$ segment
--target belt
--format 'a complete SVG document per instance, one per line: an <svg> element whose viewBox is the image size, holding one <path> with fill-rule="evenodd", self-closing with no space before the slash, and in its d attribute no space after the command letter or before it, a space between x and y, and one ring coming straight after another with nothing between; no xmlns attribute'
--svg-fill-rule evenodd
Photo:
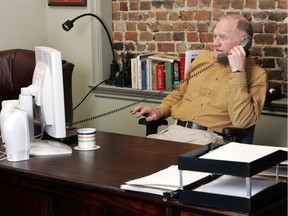
<svg viewBox="0 0 288 216"><path fill-rule="evenodd" d="M185 121L177 120L177 125L178 125L189 128L194 129L204 130L208 130L208 128L206 127L193 122L187 121Z"/></svg>

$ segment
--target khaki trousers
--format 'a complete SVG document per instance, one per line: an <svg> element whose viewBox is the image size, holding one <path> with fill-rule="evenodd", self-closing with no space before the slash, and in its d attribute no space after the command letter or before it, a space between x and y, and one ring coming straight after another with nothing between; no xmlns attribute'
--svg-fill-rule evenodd
<svg viewBox="0 0 288 216"><path fill-rule="evenodd" d="M197 129L193 129L187 128L177 125L170 125L169 127L156 134L152 134L147 136L148 138L152 138L165 140L181 142L196 144L203 145L210 143L217 143L224 144L223 137L212 131L208 129L207 131Z"/></svg>

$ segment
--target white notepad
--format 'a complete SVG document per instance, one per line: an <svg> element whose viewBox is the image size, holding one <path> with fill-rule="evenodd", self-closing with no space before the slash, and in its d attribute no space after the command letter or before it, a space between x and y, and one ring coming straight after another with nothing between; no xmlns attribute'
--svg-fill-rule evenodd
<svg viewBox="0 0 288 216"><path fill-rule="evenodd" d="M163 195L163 192L172 191L178 190L180 187L180 180L178 167L177 165L173 165L161 171L160 171L147 176L126 182L126 184L121 186L122 189L141 192L150 193L159 195ZM190 184L206 177L210 175L210 173L199 172L191 171L183 171L183 184L184 186Z"/></svg>

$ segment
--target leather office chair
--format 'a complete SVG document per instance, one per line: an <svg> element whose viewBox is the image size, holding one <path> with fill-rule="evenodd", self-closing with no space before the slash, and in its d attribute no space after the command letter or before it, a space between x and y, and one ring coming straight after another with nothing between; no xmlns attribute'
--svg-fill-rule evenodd
<svg viewBox="0 0 288 216"><path fill-rule="evenodd" d="M3 100L18 99L22 87L28 86L32 83L32 79L35 66L35 52L31 50L19 49L12 49L8 50L0 51L0 111L1 109L1 104ZM65 103L65 115L66 123L73 123L73 115L72 92L72 73L75 65L64 60L62 61L63 75L63 83Z"/></svg>

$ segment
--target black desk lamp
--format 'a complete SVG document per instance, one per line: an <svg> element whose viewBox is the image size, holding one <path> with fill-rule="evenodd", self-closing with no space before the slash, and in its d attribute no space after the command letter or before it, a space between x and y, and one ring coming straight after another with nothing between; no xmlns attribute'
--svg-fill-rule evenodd
<svg viewBox="0 0 288 216"><path fill-rule="evenodd" d="M90 13L86 13L81 15L80 15L75 18L71 20L67 20L66 22L62 24L62 28L66 31L69 31L74 26L74 22L80 18L86 16L91 16L95 18L101 23L104 28L109 40L113 57L111 66L110 67L110 76L108 80L107 79L106 84L114 84L114 81L116 73L119 71L119 65L117 64L116 57L112 40L107 28L103 22L99 17L94 14Z"/></svg>

